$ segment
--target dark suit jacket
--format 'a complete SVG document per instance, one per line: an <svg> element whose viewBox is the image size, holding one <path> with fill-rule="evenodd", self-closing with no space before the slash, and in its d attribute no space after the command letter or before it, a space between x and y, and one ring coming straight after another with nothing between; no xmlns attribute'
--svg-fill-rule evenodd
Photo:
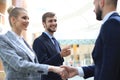
<svg viewBox="0 0 120 80"><path fill-rule="evenodd" d="M95 65L87 67L83 67L83 68L85 75L84 77L87 78L93 76L94 76L94 80L120 80L120 17L117 13L113 13L109 18L101 27L101 29L98 37L96 41L94 49L92 54Z"/></svg>
<svg viewBox="0 0 120 80"><path fill-rule="evenodd" d="M38 58L39 63L42 63L52 65L58 66L62 65L63 61L64 61L62 57L61 59L60 53L57 53L57 52L54 45L48 36L43 32L42 35L35 39L33 43L33 50L35 51ZM42 76L42 80L61 80L61 78L58 74L51 72L50 71L46 77L46 75Z"/></svg>

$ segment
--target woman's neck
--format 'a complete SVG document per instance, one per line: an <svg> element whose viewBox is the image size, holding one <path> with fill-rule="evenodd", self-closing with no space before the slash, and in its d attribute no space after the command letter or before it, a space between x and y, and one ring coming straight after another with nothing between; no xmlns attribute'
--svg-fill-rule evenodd
<svg viewBox="0 0 120 80"><path fill-rule="evenodd" d="M14 29L11 30L14 32L19 36L23 35L22 34L22 31Z"/></svg>

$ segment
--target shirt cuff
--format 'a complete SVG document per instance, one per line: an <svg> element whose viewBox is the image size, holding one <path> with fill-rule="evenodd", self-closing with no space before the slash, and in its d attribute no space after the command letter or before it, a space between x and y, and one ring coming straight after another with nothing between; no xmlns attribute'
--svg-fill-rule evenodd
<svg viewBox="0 0 120 80"><path fill-rule="evenodd" d="M84 72L82 68L81 67L77 67L78 73L78 74L80 77L84 77Z"/></svg>

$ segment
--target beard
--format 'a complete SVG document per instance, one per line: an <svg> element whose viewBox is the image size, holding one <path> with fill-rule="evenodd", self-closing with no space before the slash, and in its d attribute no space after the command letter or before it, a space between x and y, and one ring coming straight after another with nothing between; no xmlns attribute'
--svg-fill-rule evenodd
<svg viewBox="0 0 120 80"><path fill-rule="evenodd" d="M102 20L102 10L100 8L99 6L96 12L96 19L100 21Z"/></svg>
<svg viewBox="0 0 120 80"><path fill-rule="evenodd" d="M57 32L53 30L52 31L49 27L47 30L48 31L51 33Z"/></svg>

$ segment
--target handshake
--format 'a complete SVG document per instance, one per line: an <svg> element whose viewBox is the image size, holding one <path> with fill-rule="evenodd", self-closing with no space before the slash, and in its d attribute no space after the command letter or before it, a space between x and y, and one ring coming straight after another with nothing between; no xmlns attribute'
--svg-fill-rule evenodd
<svg viewBox="0 0 120 80"><path fill-rule="evenodd" d="M50 66L50 68L48 69L52 69L48 71L50 71L54 72L60 75L63 80L65 80L69 78L71 78L79 74L78 71L78 69L74 67L70 66L65 66L63 65L59 67L54 66Z"/></svg>
<svg viewBox="0 0 120 80"><path fill-rule="evenodd" d="M74 76L78 75L78 69L74 67L69 66L65 66L63 65L59 67L57 66L49 66L49 71L55 72L56 73L60 75L63 80L74 77ZM64 48L63 48L60 53L61 57L65 57L69 55L70 55L71 51L70 48L72 47L68 46Z"/></svg>

